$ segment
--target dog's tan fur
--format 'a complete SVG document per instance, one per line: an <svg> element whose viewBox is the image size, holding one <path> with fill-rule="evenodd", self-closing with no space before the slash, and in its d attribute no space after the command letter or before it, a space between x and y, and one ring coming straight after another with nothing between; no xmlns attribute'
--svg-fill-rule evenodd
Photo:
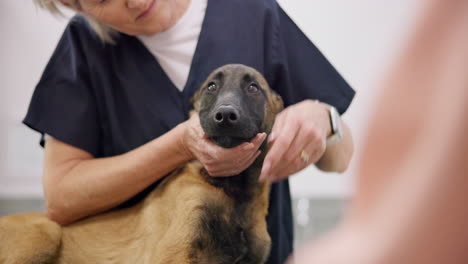
<svg viewBox="0 0 468 264"><path fill-rule="evenodd" d="M8 264L13 263L153 263L168 264L199 263L214 264L209 252L193 252L193 244L198 232L198 221L204 214L203 210L209 205L218 208L219 217L229 222L229 217L233 215L236 201L222 190L209 183L209 177L199 162L194 161L175 171L161 182L155 190L142 201L130 208L106 212L77 222L68 226L62 227L51 221L43 213L32 213L13 215L0 218L0 263ZM251 250L263 254L261 264L265 261L269 251L270 241L266 225L269 185L256 182L254 199L247 204L248 222L243 228L254 234L255 242ZM260 73L254 72L267 96L265 112L265 130L271 129L275 114L282 109L281 99L272 93ZM252 166L252 173L259 174L261 166L261 157ZM199 108L200 92L194 96L195 111ZM230 68L225 66L228 73Z"/></svg>

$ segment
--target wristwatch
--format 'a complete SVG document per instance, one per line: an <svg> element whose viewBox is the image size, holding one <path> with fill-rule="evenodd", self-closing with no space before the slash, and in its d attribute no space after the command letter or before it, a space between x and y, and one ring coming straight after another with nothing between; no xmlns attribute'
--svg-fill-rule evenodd
<svg viewBox="0 0 468 264"><path fill-rule="evenodd" d="M329 106L329 115L331 130L331 135L327 138L326 143L327 147L328 146L336 144L342 140L343 134L340 115L335 107L331 106Z"/></svg>

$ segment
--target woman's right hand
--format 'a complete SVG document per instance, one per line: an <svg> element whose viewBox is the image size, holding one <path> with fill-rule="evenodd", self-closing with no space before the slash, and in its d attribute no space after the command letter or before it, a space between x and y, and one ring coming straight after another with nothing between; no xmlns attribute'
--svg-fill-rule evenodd
<svg viewBox="0 0 468 264"><path fill-rule="evenodd" d="M239 174L251 165L260 154L259 148L266 137L266 133L259 133L249 142L243 143L233 148L223 148L217 145L206 136L201 126L198 114L193 114L190 119L184 122L185 130L182 141L182 145L186 153L191 156L191 158L199 160L211 176L216 177L231 176Z"/></svg>

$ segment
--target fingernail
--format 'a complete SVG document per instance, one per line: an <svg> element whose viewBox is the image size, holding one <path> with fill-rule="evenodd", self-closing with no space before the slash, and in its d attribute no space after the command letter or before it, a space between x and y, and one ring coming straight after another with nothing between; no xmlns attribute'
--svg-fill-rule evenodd
<svg viewBox="0 0 468 264"><path fill-rule="evenodd" d="M264 135L263 134L265 133L261 133L257 134L257 135L254 140L257 141L261 141L263 139Z"/></svg>
<svg viewBox="0 0 468 264"><path fill-rule="evenodd" d="M275 139L276 135L276 134L272 132L269 137L268 140L268 142L271 142Z"/></svg>
<svg viewBox="0 0 468 264"><path fill-rule="evenodd" d="M260 136L255 140L255 144L260 145L265 139L264 135L260 134Z"/></svg>

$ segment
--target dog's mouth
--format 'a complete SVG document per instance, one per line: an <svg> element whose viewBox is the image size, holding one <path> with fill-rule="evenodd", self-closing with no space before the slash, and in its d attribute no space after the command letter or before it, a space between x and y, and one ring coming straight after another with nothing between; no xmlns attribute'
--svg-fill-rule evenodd
<svg viewBox="0 0 468 264"><path fill-rule="evenodd" d="M202 119L201 124L204 131L208 138L209 138L216 144L224 148L232 148L237 146L245 142L250 142L255 136L258 132L258 129L252 125L238 124L234 126L220 126L213 122L203 122L206 120Z"/></svg>
<svg viewBox="0 0 468 264"><path fill-rule="evenodd" d="M249 142L250 141L254 138L253 137L247 138L243 137L223 136L209 136L209 138L215 142L218 145L224 148L232 148L237 146L245 142Z"/></svg>

